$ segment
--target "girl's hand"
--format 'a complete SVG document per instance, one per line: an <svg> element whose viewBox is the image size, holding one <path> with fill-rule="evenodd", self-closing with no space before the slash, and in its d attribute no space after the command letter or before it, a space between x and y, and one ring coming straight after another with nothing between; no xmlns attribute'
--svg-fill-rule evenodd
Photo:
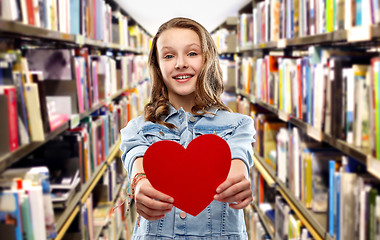
<svg viewBox="0 0 380 240"><path fill-rule="evenodd" d="M218 201L230 203L229 206L234 209L242 209L248 206L253 200L252 191L250 182L248 178L248 174L246 166L244 162L240 160L236 159L237 160L232 160L231 165L230 171L227 178L216 190L217 194L213 198Z"/></svg>
<svg viewBox="0 0 380 240"><path fill-rule="evenodd" d="M150 183L148 179L144 178L138 182L135 188L135 200L137 212L139 214L143 217L148 220L158 220L164 217L166 213L172 211L174 199L171 197L154 189Z"/></svg>

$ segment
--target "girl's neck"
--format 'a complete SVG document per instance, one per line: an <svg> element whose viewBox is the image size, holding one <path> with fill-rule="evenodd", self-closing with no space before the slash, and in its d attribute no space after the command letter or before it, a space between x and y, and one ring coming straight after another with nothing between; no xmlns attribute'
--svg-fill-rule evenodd
<svg viewBox="0 0 380 240"><path fill-rule="evenodd" d="M191 112L191 110L194 105L194 96L185 97L181 96L181 98L172 97L172 99L169 95L169 101L173 107L177 110L181 108L181 107L187 112Z"/></svg>

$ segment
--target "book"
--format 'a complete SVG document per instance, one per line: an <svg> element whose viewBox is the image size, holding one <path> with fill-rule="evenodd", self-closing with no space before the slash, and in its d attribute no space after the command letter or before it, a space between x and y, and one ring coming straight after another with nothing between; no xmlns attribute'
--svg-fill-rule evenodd
<svg viewBox="0 0 380 240"><path fill-rule="evenodd" d="M44 141L45 139L45 134L43 124L40 107L38 88L38 85L35 83L26 83L25 86L25 93L26 107L29 118L30 126L31 140L34 141Z"/></svg>
<svg viewBox="0 0 380 240"><path fill-rule="evenodd" d="M276 163L271 162L268 156L271 151L276 149L276 136L280 129L286 127L286 123L276 122L265 122L264 124L263 139L263 156L266 162L275 170L277 169L276 167Z"/></svg>
<svg viewBox="0 0 380 240"><path fill-rule="evenodd" d="M45 133L49 133L51 131L49 122L49 118L47 106L46 94L46 90L44 85L43 84L44 79L43 78L43 73L40 71L30 71L31 78L33 83L37 84L38 88L38 93L40 109L40 113L43 125L44 131Z"/></svg>
<svg viewBox="0 0 380 240"><path fill-rule="evenodd" d="M50 171L50 184L52 189L74 189L80 184L81 176L81 147L81 140L79 136L73 135L67 135L59 136L45 144L42 153L39 157L43 159Z"/></svg>
<svg viewBox="0 0 380 240"><path fill-rule="evenodd" d="M4 153L11 152L15 150L19 147L18 126L17 102L16 92L16 88L13 86L0 86L0 100L1 108L6 117L1 120L1 127L3 131L1 138L1 143L0 152Z"/></svg>
<svg viewBox="0 0 380 240"><path fill-rule="evenodd" d="M356 198L355 189L357 182L357 174L349 172L341 172L341 182L342 182L340 191L341 196L340 201L341 210L340 227L340 233L341 239L345 239L350 240L356 239L355 236L355 222L354 220L356 216L355 213L355 206Z"/></svg>
<svg viewBox="0 0 380 240"><path fill-rule="evenodd" d="M0 228L2 231L2 233L8 232L7 238L9 237L18 240L23 240L22 231L22 220L20 211L19 200L18 194L16 192L8 191L2 191L0 194Z"/></svg>
<svg viewBox="0 0 380 240"><path fill-rule="evenodd" d="M17 71L14 71L13 78L16 89L17 101L18 124L19 136L19 145L21 146L30 143L30 137L29 124L26 107L24 86L25 82L24 77L21 72Z"/></svg>
<svg viewBox="0 0 380 240"><path fill-rule="evenodd" d="M28 193L27 195L24 191L23 193L19 193L20 205L22 220L23 225L23 229L24 239L28 240L32 240L34 239L33 232L33 226L32 222L30 205L29 198Z"/></svg>
<svg viewBox="0 0 380 240"><path fill-rule="evenodd" d="M95 226L105 226L109 220L110 214L113 206L112 202L99 202L95 208L94 209L93 215L94 223Z"/></svg>
<svg viewBox="0 0 380 240"><path fill-rule="evenodd" d="M354 126L353 128L354 132L354 145L357 147L368 148L370 144L370 134L369 129L370 131L369 120L370 122L369 115L370 110L369 107L369 86L368 65L364 65L354 64L352 67L354 75L354 80L355 92L354 99L355 97Z"/></svg>
<svg viewBox="0 0 380 240"><path fill-rule="evenodd" d="M288 236L289 231L288 226L289 226L288 222L290 211L291 211L289 206L288 205L282 197L278 196L276 196L275 205L275 240L279 240L288 239L289 234Z"/></svg>
<svg viewBox="0 0 380 240"><path fill-rule="evenodd" d="M20 186L17 190L23 194L25 193L29 200L30 215L33 223L33 231L34 239L50 239L55 238L57 234L51 197L51 189L49 179L49 171L47 167L28 167L24 168L11 168L6 170L1 176L3 180L14 182L21 179Z"/></svg>
<svg viewBox="0 0 380 240"><path fill-rule="evenodd" d="M25 56L26 56L28 63L30 71L39 71L43 72L43 80L62 80L69 81L73 79L72 60L72 53L70 49L49 49L39 48L37 49L27 49Z"/></svg>
<svg viewBox="0 0 380 240"><path fill-rule="evenodd" d="M328 183L329 175L329 161L333 160L340 161L341 155L339 152L326 149L319 152L311 152L312 176L312 210L315 212L328 212L328 199L329 181Z"/></svg>

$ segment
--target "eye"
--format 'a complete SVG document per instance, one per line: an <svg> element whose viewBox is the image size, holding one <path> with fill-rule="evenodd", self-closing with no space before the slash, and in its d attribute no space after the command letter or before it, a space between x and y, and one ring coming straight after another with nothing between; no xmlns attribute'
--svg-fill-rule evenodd
<svg viewBox="0 0 380 240"><path fill-rule="evenodd" d="M166 59L170 59L174 57L173 55L165 55L164 58Z"/></svg>
<svg viewBox="0 0 380 240"><path fill-rule="evenodd" d="M192 56L194 56L199 55L195 52L191 52L187 55Z"/></svg>

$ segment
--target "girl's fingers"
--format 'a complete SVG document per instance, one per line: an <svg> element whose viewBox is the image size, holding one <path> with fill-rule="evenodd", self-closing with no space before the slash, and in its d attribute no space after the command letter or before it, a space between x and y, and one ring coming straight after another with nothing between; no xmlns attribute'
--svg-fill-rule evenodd
<svg viewBox="0 0 380 240"><path fill-rule="evenodd" d="M172 210L172 208L155 209L151 208L146 205L143 204L143 202L136 202L136 207L139 213L140 212L144 214L145 215L150 217L148 218L157 217L164 216L164 215Z"/></svg>
<svg viewBox="0 0 380 240"><path fill-rule="evenodd" d="M242 181L240 182L235 183L237 184L232 184L230 185L226 188L220 189L222 190L218 192L218 190L217 189L217 193L214 197L215 200L219 200L230 198L234 196L237 196L239 193L248 191L249 193L246 194L252 194L252 191L250 187L250 182L248 181Z"/></svg>
<svg viewBox="0 0 380 240"><path fill-rule="evenodd" d="M155 210L159 210L172 209L173 205L173 204L165 202L163 202L159 200L152 199L152 197L145 195L140 194L136 196L136 204L138 203L150 209Z"/></svg>
<svg viewBox="0 0 380 240"><path fill-rule="evenodd" d="M137 209L137 213L141 216L148 220L153 221L161 219L166 216L164 215L162 215L152 216L143 211L139 209Z"/></svg>
<svg viewBox="0 0 380 240"><path fill-rule="evenodd" d="M141 180L136 188L136 192L135 196L136 206L137 212L146 219L151 220L156 220L160 219L164 217L166 213L172 210L173 206L174 199L173 198L154 189L151 185L148 180L144 179L145 180Z"/></svg>
<svg viewBox="0 0 380 240"><path fill-rule="evenodd" d="M220 193L224 191L235 184L241 181L241 179L239 178L229 178L220 185L218 187L216 190L217 193Z"/></svg>
<svg viewBox="0 0 380 240"><path fill-rule="evenodd" d="M249 198L248 198L241 202L235 203L233 203L229 204L230 207L234 209L242 209L246 207L252 202L253 198L251 197Z"/></svg>
<svg viewBox="0 0 380 240"><path fill-rule="evenodd" d="M140 194L146 195L147 196L152 199L158 200L162 202L171 203L171 204L174 203L174 199L171 197L153 188L149 181L146 179L140 181L141 184L136 187L136 197Z"/></svg>

